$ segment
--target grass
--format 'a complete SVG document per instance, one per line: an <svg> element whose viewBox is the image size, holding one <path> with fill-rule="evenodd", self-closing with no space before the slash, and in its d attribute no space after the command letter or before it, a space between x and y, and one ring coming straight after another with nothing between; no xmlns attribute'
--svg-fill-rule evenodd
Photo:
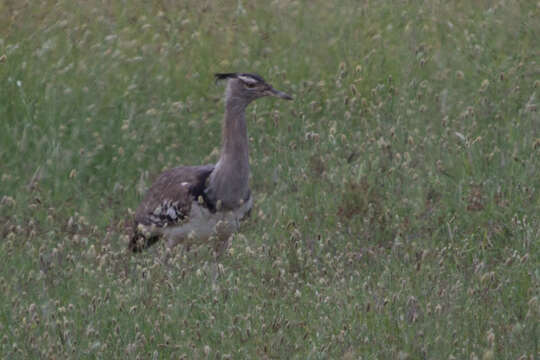
<svg viewBox="0 0 540 360"><path fill-rule="evenodd" d="M540 8L535 2L341 1L278 1L254 3L243 1L85 1L47 0L26 2L0 1L0 132L0 358L168 358L428 359L538 359L540 332L540 119L538 109L540 77ZM127 252L127 224L145 189L159 172L174 165L208 163L218 158L223 88L212 83L213 72L257 71L279 89L294 94L294 103L264 99L248 107L254 210L225 255L215 260L211 246L203 245L187 253L179 247L169 250L161 244L135 257Z"/></svg>

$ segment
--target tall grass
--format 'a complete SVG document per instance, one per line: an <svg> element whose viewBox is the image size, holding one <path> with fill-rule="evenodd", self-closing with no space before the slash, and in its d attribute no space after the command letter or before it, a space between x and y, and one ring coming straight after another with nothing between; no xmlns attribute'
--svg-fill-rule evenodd
<svg viewBox="0 0 540 360"><path fill-rule="evenodd" d="M28 2L0 1L0 261L0 353L2 358L160 358L533 359L539 356L540 284L540 119L538 110L540 35L538 3L518 1L271 1L87 1L46 0ZM248 107L254 210L225 255L215 260L211 246L203 245L186 253L180 246L169 251L161 244L136 257L126 251L129 220L145 189L161 170L177 165L214 162L219 154L223 88L212 83L213 72L257 71L277 88L294 94L295 102L286 103L265 99Z"/></svg>

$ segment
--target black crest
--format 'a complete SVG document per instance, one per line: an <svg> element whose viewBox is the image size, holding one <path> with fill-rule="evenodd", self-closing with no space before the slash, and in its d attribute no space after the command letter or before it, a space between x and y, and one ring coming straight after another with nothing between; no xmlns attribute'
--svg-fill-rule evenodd
<svg viewBox="0 0 540 360"><path fill-rule="evenodd" d="M217 73L215 74L214 74L216 83L217 82L223 80L225 80L229 78L236 78L238 74L236 73Z"/></svg>

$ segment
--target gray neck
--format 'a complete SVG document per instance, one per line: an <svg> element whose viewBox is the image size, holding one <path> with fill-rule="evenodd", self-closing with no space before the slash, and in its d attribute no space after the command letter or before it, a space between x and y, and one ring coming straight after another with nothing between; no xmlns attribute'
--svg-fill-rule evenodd
<svg viewBox="0 0 540 360"><path fill-rule="evenodd" d="M228 96L231 92L227 91L225 116L223 126L223 143L220 157L215 169L210 176L209 185L207 189L207 194L212 201L217 202L221 199L221 205L226 209L232 209L237 207L245 201L249 194L249 162L247 129L245 117L245 109L248 103L241 98Z"/></svg>

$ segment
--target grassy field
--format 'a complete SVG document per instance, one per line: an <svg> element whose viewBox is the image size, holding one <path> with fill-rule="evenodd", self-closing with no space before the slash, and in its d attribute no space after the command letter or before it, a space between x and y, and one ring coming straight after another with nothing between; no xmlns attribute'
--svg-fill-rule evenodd
<svg viewBox="0 0 540 360"><path fill-rule="evenodd" d="M314 0L249 2L242 0L194 1L0 0L0 359L130 358L135 359L539 359L540 353L540 50L540 3L533 1L400 1ZM168 251L162 243L136 256L126 250L131 217L146 188L160 171L179 164L214 163L219 153L223 86L214 84L213 72L258 72L277 88L295 96L293 103L264 98L248 108L254 211L223 256L216 259L209 244L185 252L180 246Z"/></svg>

